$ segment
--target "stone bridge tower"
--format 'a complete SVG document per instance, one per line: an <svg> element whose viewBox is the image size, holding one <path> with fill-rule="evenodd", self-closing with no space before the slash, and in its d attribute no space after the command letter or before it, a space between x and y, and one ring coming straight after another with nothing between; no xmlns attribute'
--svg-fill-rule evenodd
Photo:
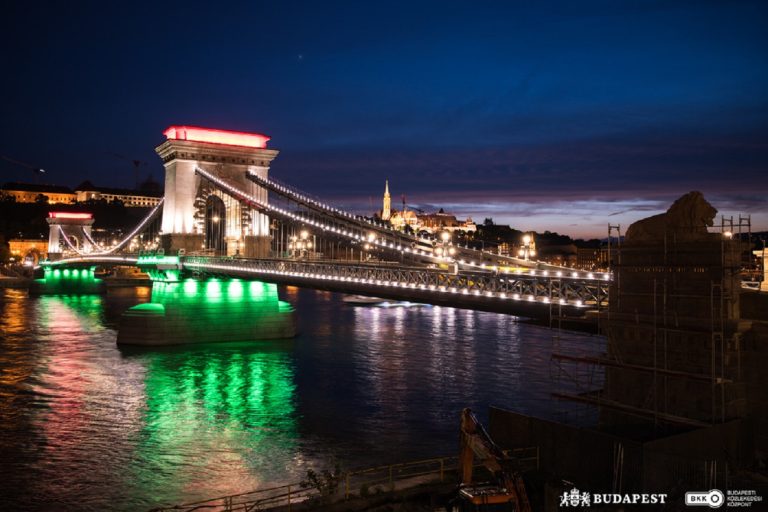
<svg viewBox="0 0 768 512"><path fill-rule="evenodd" d="M199 167L257 198L267 204L267 191L246 178L246 172L251 171L266 178L272 160L277 156L278 151L265 148L269 137L263 135L186 126L172 126L163 132L168 139L155 149L163 161L166 173L162 225L162 247L169 253L184 249L187 253L205 251L222 255L254 257L268 257L270 245L269 218L265 214L241 204L236 200L212 186L195 173L195 168Z"/></svg>

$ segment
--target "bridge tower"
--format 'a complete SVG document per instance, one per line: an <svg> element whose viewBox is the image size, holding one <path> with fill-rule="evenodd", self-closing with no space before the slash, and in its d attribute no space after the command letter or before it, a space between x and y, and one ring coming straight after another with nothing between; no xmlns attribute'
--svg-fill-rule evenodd
<svg viewBox="0 0 768 512"><path fill-rule="evenodd" d="M246 172L251 171L267 179L271 161L277 156L278 151L265 148L269 137L259 134L228 131L187 126L172 126L163 132L168 139L156 148L166 170L162 227L162 248L174 253L183 248L187 252L210 250L218 254L264 257L269 255L270 242L269 219L264 213L246 207L200 178L194 170L199 167L266 203L267 191L246 178Z"/></svg>
<svg viewBox="0 0 768 512"><path fill-rule="evenodd" d="M47 220L49 227L48 260L54 260L62 257L62 235L71 243L77 246L82 252L90 252L92 248L90 243L91 231L94 220L91 213L55 212L49 212Z"/></svg>

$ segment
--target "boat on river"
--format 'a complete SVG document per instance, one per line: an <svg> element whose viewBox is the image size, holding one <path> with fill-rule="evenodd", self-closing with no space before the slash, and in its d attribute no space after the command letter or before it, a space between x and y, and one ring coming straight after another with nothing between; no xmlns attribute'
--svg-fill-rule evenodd
<svg viewBox="0 0 768 512"><path fill-rule="evenodd" d="M344 295L342 301L347 304L355 306L364 306L401 307L420 306L424 304L414 302L391 300L378 297L365 296L361 295Z"/></svg>

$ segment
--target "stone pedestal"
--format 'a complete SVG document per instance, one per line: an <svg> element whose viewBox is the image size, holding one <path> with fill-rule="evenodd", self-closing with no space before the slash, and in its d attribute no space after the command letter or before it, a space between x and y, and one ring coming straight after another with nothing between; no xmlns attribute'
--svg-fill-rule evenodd
<svg viewBox="0 0 768 512"><path fill-rule="evenodd" d="M642 411L646 417L681 418L695 422L710 423L744 416L744 394L738 380L739 346L744 327L740 321L739 303L741 292L739 275L741 255L747 247L735 240L723 240L718 236L709 240L663 243L627 243L621 250L619 263L614 266L614 278L610 292L610 316L605 328L608 339L608 357L618 364L606 368L603 398L622 407ZM601 422L609 425L638 423L638 418L606 407L601 413ZM725 378L723 382L713 386L713 379Z"/></svg>
<svg viewBox="0 0 768 512"><path fill-rule="evenodd" d="M201 251L204 245L204 235L200 234L165 234L161 235L161 246L167 255L177 254L180 249L184 249L186 253Z"/></svg>
<svg viewBox="0 0 768 512"><path fill-rule="evenodd" d="M271 247L271 236L246 236L244 240L244 244L241 250L241 256L248 258L266 258L270 257Z"/></svg>

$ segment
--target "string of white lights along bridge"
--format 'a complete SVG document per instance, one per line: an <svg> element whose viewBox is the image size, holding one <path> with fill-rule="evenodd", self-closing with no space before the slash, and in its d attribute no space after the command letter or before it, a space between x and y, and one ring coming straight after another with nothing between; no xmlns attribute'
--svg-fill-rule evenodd
<svg viewBox="0 0 768 512"><path fill-rule="evenodd" d="M98 251L103 252L107 251L107 249L105 249L98 244L92 237L88 231L83 226L82 231L83 235L93 247L95 247Z"/></svg>
<svg viewBox="0 0 768 512"><path fill-rule="evenodd" d="M382 248L405 253L410 253L429 258L434 261L450 261L444 257L435 255L430 251L404 246L393 242L388 243L372 234L367 237L357 234L350 230L338 228L326 223L305 217L271 204L264 204L251 195L233 186L202 169L197 167L198 173L230 194L245 200L264 210L278 214L326 232L345 237L357 242L365 242Z"/></svg>
<svg viewBox="0 0 768 512"><path fill-rule="evenodd" d="M251 195L231 185L197 166L197 172L235 196L239 196L265 210L272 211L311 226L319 228L324 231L347 237L351 240L359 242L367 242L377 246L405 253L414 254L425 257L437 262L455 262L462 265L488 271L500 271L499 266L462 259L455 260L449 256L438 256L429 251L411 248L406 245L390 243L373 237L363 237L350 231L333 227L328 224L304 217L279 207L262 203ZM610 280L610 273L603 273L581 272L566 268L556 270L518 269L512 271L503 269L503 272L519 274L526 273L532 275L552 276L561 278ZM305 202L311 202L331 213L335 213L356 220L361 220L377 229L385 229L367 219L339 209L298 193L283 185L265 179L250 171L251 176L257 176L259 181L268 183L272 186ZM412 238L427 243L432 243L429 239ZM493 258L498 256L489 253ZM404 236L399 232L395 231L400 236Z"/></svg>
<svg viewBox="0 0 768 512"><path fill-rule="evenodd" d="M250 268L244 265L239 265L235 262L226 265L213 263L190 261L186 258L182 263L184 267L200 271L248 274L256 276L262 276L274 275L293 278L356 283L385 288L399 288L434 292L440 294L461 295L473 297L480 297L505 301L509 300L568 306L582 308L586 306L582 299L568 300L564 298L551 298L547 296L538 297L528 294L473 290L465 288L431 285L402 281L382 280L350 277L336 276L328 274L308 272L296 272L287 270L261 269Z"/></svg>
<svg viewBox="0 0 768 512"><path fill-rule="evenodd" d="M288 196L296 200L311 204L320 209L333 214L339 215L358 222L365 224L372 229L383 231L391 235L417 242L428 244L433 242L432 238L413 236L404 233L360 215L345 211L313 198L291 187L282 184L272 179L260 176L252 170L247 170L248 174L257 182L278 191L282 194Z"/></svg>

